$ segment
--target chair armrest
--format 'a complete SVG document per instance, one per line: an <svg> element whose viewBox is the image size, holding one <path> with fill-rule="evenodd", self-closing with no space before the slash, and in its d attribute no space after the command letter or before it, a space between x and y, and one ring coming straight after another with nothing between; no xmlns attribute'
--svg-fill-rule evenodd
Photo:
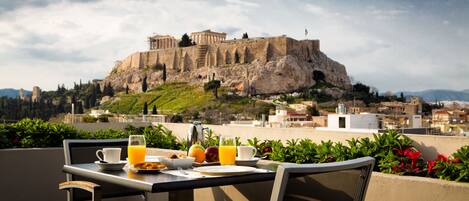
<svg viewBox="0 0 469 201"><path fill-rule="evenodd" d="M59 189L62 190L68 190L74 188L78 188L93 193L97 191L101 190L101 186L97 184L91 182L85 181L66 181L68 182L63 182L59 184Z"/></svg>

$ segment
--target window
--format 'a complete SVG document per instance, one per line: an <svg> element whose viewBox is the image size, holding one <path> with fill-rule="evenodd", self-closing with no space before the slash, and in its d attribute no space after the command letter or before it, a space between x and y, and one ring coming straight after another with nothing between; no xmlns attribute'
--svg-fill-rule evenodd
<svg viewBox="0 0 469 201"><path fill-rule="evenodd" d="M346 121L345 117L339 117L339 128L346 128Z"/></svg>

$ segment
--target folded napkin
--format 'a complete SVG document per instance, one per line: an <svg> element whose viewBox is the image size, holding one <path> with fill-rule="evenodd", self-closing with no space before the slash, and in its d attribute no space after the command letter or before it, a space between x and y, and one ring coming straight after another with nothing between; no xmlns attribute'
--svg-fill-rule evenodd
<svg viewBox="0 0 469 201"><path fill-rule="evenodd" d="M222 175L208 175L202 174L199 172L195 171L192 169L186 169L182 170L162 170L161 172L163 173L181 177L192 178L204 178L219 177ZM262 169L257 168L253 173L266 173L273 172L273 171Z"/></svg>
<svg viewBox="0 0 469 201"><path fill-rule="evenodd" d="M181 177L194 178L199 178L216 177L220 177L218 176L208 175L204 175L199 172L197 172L191 169L188 169L184 170L166 170L160 171L163 173L172 175Z"/></svg>

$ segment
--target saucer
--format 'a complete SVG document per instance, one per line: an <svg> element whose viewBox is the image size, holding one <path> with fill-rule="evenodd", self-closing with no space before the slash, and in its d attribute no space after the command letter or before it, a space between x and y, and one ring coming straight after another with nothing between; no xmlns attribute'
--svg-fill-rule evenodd
<svg viewBox="0 0 469 201"><path fill-rule="evenodd" d="M257 161L261 159L257 157L256 157L249 159L239 159L237 156L236 161L236 165L241 166L255 166L257 165Z"/></svg>
<svg viewBox="0 0 469 201"><path fill-rule="evenodd" d="M95 161L94 163L98 165L101 170L108 170L113 171L118 170L122 170L123 168L127 163L127 161L122 161L122 160L116 163L103 163L99 161Z"/></svg>

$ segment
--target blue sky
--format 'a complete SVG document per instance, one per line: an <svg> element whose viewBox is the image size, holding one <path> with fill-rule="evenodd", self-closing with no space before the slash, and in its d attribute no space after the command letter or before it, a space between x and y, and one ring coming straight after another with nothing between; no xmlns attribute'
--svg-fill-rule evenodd
<svg viewBox="0 0 469 201"><path fill-rule="evenodd" d="M227 32L229 38L239 38L245 31L251 36L273 36L285 34L296 39L304 39L304 28L309 30L308 38L321 39L321 50L335 60L345 65L349 74L353 79L375 87L382 91L418 90L436 88L460 90L469 88L469 1L308 1L298 0L282 1L278 0L264 1L231 0L221 1L159 1L141 0L137 1L125 0L102 1L84 0L37 0L15 1L0 0L0 88L14 87L30 89L34 84L46 89L55 89L58 83L64 83L70 87L74 81L103 78L110 72L114 62L136 51L143 51L147 49L146 37L155 33L179 36L186 32L198 31L208 29Z"/></svg>

